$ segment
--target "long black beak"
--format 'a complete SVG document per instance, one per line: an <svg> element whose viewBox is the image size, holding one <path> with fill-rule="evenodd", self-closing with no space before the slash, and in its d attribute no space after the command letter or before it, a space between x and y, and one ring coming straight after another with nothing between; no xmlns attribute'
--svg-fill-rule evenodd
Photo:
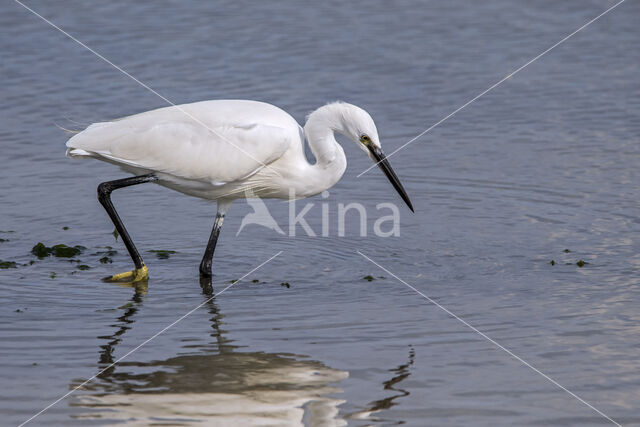
<svg viewBox="0 0 640 427"><path fill-rule="evenodd" d="M372 158L384 173L391 183L396 190L412 212L414 212L412 204L406 192L382 151L380 148L370 144L368 148L371 154Z"/></svg>

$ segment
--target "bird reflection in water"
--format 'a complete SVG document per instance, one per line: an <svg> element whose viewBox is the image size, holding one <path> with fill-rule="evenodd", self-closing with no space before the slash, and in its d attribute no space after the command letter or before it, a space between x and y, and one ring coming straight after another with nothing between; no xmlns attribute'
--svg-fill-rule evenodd
<svg viewBox="0 0 640 427"><path fill-rule="evenodd" d="M223 317L214 301L211 283L201 283L211 324L213 341L208 348L188 348L196 354L181 355L158 361L142 362L125 360L107 369L92 382L83 387L76 396L71 405L82 407L82 412L73 416L82 421L124 422L128 425L170 424L177 425L346 425L345 421L338 417L338 406L345 402L332 396L343 391L334 385L349 376L347 372L330 368L317 361L307 360L298 355L257 352L240 352L220 327ZM124 310L113 326L117 329L112 335L98 337L106 343L100 346L99 366L102 370L114 362L114 352L127 330L133 327L135 314L142 308L146 287L138 284L131 299L119 309ZM72 386L83 382L77 379Z"/></svg>
<svg viewBox="0 0 640 427"><path fill-rule="evenodd" d="M345 419L386 421L372 415L397 405L397 400L410 394L398 385L408 377L415 358L415 350L410 346L408 361L390 370L394 376L383 383L383 390L395 392L392 396L371 402L362 410L340 417L338 407L345 402L332 396L343 391L335 385L349 376L348 372L330 368L317 361L307 360L300 355L239 351L221 328L223 317L213 299L213 290L210 280L204 279L201 284L211 325L212 342L206 347L188 348L198 353L176 356L165 360L145 362L123 361L113 366L115 349L127 331L133 327L135 314L141 310L147 289L146 282L135 284L133 297L119 309L123 311L112 326L116 330L110 335L97 337L104 342L100 347L98 367L104 370L95 381L88 384L77 394L72 404L83 409L74 418L86 421L124 422L128 425L166 424L173 425L312 425L334 426L347 425ZM72 387L84 380L75 380Z"/></svg>
<svg viewBox="0 0 640 427"><path fill-rule="evenodd" d="M392 407L398 404L397 399L408 396L410 393L405 389L399 387L399 384L410 376L410 367L414 364L415 356L415 349L410 344L409 349L408 361L390 370L394 376L388 380L383 382L383 386L384 390L388 390L395 393L391 396L370 402L364 410L358 411L347 415L346 418L355 419L364 419L378 422L387 421L372 415ZM392 423L402 423L397 420Z"/></svg>
<svg viewBox="0 0 640 427"><path fill-rule="evenodd" d="M98 364L98 368L102 371L97 378L108 380L109 376L113 373L115 366L110 366L114 361L113 353L114 349L122 340L122 335L131 328L134 322L132 318L139 309L142 304L143 298L147 291L148 285L148 281L144 281L129 285L135 290L132 298L124 305L119 308L124 310L123 314L117 318L118 323L110 326L118 328L113 334L106 336L98 336L98 339L107 341L107 343L100 346L101 350Z"/></svg>

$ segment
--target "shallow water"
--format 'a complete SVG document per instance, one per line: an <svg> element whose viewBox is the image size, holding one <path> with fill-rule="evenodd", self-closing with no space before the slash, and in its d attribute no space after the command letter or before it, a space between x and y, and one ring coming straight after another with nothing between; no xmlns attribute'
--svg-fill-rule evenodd
<svg viewBox="0 0 640 427"><path fill-rule="evenodd" d="M322 204L330 210L329 237L308 237L300 227L292 238L252 224L235 236L250 207L239 201L229 211L214 260L216 293L281 250L282 254L211 301L196 276L216 207L151 184L113 193L115 203L151 270L148 287L131 288L102 283L98 278L130 268L127 254L95 197L97 183L124 175L110 164L64 159L65 134L60 130L163 106L164 102L15 4L6 4L0 17L2 95L0 199L0 260L16 262L18 268L0 269L0 412L5 425L18 425L197 306L203 306L31 422L35 425L144 424L377 425L596 425L610 422L357 254L359 250L623 425L640 424L639 205L640 191L638 3L628 1L389 159L412 197L416 212L410 215L378 169L356 178L370 163L352 143L344 143L350 166L327 200L317 196L307 221L320 234ZM28 5L176 103L213 98L256 98L281 106L302 123L306 114L326 101L342 99L366 108L376 121L385 149L389 153L600 13L613 2L355 2L256 4L85 2L56 3L33 1ZM400 237L380 238L372 234L377 203L398 202L401 214ZM87 247L77 259L92 268L82 271L66 259L36 259L29 251L39 241L49 246L60 243ZM337 236L337 204L358 201L368 208L368 236L360 237L358 220L348 221L345 237ZM274 217L285 230L289 206L279 201L266 202ZM107 246L114 247L113 264L100 264ZM167 260L149 250L174 250Z"/></svg>

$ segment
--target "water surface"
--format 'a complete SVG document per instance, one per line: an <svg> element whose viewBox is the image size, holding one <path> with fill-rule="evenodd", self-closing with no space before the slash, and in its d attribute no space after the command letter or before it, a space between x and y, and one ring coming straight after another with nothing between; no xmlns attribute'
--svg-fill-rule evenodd
<svg viewBox="0 0 640 427"><path fill-rule="evenodd" d="M416 214L408 212L378 169L356 178L371 162L347 140L348 171L326 199L316 197L307 221L319 234L322 204L326 203L335 226L338 203L359 202L368 207L367 237L360 236L358 221L348 221L346 236L308 237L300 227L293 238L250 224L236 237L243 216L252 210L243 202L235 203L227 216L215 258L213 290L219 291L279 251L284 253L35 419L33 425L169 424L378 425L601 425L609 422L357 254L358 249L625 426L640 423L639 207L640 190L639 3L628 1L390 159L415 205ZM151 184L114 193L115 204L151 269L148 287L133 288L101 283L99 277L129 269L128 256L94 194L99 182L124 176L116 167L98 162L64 159L65 128L80 128L90 123L163 106L164 102L19 6L8 3L0 16L1 94L0 260L18 263L16 268L0 270L0 410L5 425L19 424L209 298L211 289L201 289L196 270L215 215L215 206ZM610 1L530 2L335 2L311 3L51 2L33 1L27 4L176 103L218 98L260 99L283 107L299 121L324 102L340 99L365 107L375 118L385 151L389 153L609 7ZM372 232L379 202L398 202L401 214L401 237L378 238ZM49 246L60 243L87 247L78 258L89 270L63 259L36 259L29 251L39 241ZM286 229L289 207L282 201L268 201L272 215ZM174 250L167 260L149 250ZM109 250L113 246L112 263L99 262Z"/></svg>

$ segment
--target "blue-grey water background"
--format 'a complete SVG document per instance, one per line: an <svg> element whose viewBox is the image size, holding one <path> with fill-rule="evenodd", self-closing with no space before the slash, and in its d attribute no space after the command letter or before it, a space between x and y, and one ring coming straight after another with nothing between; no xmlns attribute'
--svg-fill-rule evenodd
<svg viewBox="0 0 640 427"><path fill-rule="evenodd" d="M328 237L308 237L300 227L292 238L252 224L235 236L249 205L237 201L227 216L214 260L216 292L278 252L284 253L35 419L32 425L74 425L126 423L322 425L602 425L610 422L355 253L359 250L624 425L640 424L640 243L640 100L640 3L629 0L389 159L413 200L415 215L406 209L378 169L356 178L371 163L350 141L343 141L350 166L327 200L316 197L307 221L320 234L322 204L328 206L332 228ZM0 144L0 260L17 262L17 268L0 270L0 411L3 425L19 424L205 300L196 271L215 213L215 206L151 184L114 193L114 201L152 273L146 290L101 283L100 277L130 268L130 260L94 194L99 182L125 176L116 167L96 161L74 161L64 157L66 134L56 126L81 130L87 124L164 106L163 101L18 5L7 1L0 16ZM382 2L132 2L28 1L28 5L175 103L221 98L257 99L279 105L303 124L306 114L326 102L341 99L366 108L376 120L384 149L389 153L615 3L595 1ZM377 203L398 202L401 214L401 237L382 238L372 235ZM79 258L89 271L63 259L37 260L29 251L37 242L87 246ZM337 236L337 204L359 201L368 208L368 236L361 237L355 215L347 221L346 237ZM285 201L268 201L272 214L286 229L289 209ZM106 245L114 247L113 264L100 264ZM149 250L176 250L168 259L160 259Z"/></svg>

